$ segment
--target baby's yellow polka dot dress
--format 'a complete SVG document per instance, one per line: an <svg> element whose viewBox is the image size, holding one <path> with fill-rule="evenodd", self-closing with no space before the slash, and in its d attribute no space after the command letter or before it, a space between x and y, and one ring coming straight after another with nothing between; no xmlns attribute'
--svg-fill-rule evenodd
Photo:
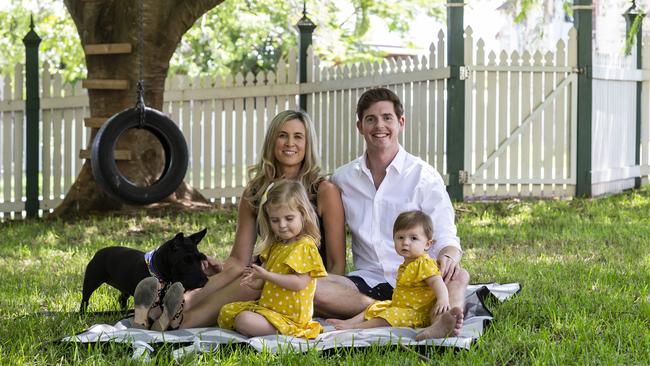
<svg viewBox="0 0 650 366"><path fill-rule="evenodd" d="M266 270L280 274L309 273L312 278L307 287L299 291L294 291L283 288L270 281L265 281L259 301L234 302L223 306L218 317L218 323L221 328L234 329L234 319L241 312L247 310L260 314L266 318L281 334L309 338L314 338L320 334L322 327L318 322L312 321L313 311L313 302L316 286L316 278L328 276L314 240L308 236L302 236L296 241L289 243L277 242L266 248L260 255Z"/></svg>
<svg viewBox="0 0 650 366"><path fill-rule="evenodd" d="M441 274L436 263L428 254L424 254L408 264L400 264L395 288L393 293L392 300L375 302L366 309L365 320L378 317L385 319L392 327L422 327L430 325L430 311L435 301L435 296L432 289L424 282L426 278Z"/></svg>

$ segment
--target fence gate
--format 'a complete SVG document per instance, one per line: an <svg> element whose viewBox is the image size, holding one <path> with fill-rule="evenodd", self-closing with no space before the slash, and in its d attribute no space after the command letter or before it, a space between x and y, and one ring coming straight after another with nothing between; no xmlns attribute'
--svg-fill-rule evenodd
<svg viewBox="0 0 650 366"><path fill-rule="evenodd" d="M461 76L466 82L465 127L465 172L460 176L464 183L464 196L468 198L482 198L512 196L530 196L543 197L571 196L575 193L576 174L577 90L577 51L576 30L571 28L567 48L564 41L559 41L554 52L536 52L532 55L527 51L520 55L517 51L508 54L503 50L498 56L492 51L486 54L483 40L479 39L474 46L471 28L467 28L465 42L465 66L461 70Z"/></svg>

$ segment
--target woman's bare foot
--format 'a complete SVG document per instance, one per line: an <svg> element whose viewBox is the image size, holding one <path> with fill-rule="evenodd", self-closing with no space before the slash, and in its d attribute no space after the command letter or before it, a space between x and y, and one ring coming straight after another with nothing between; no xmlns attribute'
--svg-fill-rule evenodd
<svg viewBox="0 0 650 366"><path fill-rule="evenodd" d="M358 324L356 323L348 321L350 320L332 319L326 319L326 322L333 325L335 329L340 330L351 329L355 328L355 324Z"/></svg>
<svg viewBox="0 0 650 366"><path fill-rule="evenodd" d="M143 329L149 329L150 325L148 315L152 307L155 305L158 286L158 280L154 277L147 277L139 282L134 292L134 297L135 311L133 323L133 327Z"/></svg>
<svg viewBox="0 0 650 366"><path fill-rule="evenodd" d="M454 337L459 335L462 326L464 314L461 308L455 307L440 315L433 324L419 332L416 336L416 340L420 341L426 339L441 338Z"/></svg>

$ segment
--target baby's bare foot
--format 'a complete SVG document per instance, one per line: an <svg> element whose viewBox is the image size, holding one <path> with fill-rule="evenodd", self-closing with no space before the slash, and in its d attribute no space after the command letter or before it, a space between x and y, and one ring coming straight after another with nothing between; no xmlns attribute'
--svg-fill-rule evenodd
<svg viewBox="0 0 650 366"><path fill-rule="evenodd" d="M420 340L438 338L454 337L459 335L463 320L463 312L459 307L455 307L440 315L433 324L419 332L416 336L416 340Z"/></svg>

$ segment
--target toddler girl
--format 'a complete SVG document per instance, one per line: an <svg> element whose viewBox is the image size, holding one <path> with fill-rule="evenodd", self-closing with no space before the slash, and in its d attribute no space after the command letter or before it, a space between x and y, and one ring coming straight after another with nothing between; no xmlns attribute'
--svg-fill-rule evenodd
<svg viewBox="0 0 650 366"><path fill-rule="evenodd" d="M363 312L348 320L328 319L328 322L334 325L336 329L369 328L388 326L399 327L423 327L433 323L434 318L449 310L448 292L436 263L426 252L432 245L433 229L430 217L422 212L416 210L401 213L396 219L393 229L394 246L397 253L404 258L403 264L399 266L396 284L391 300L385 301L378 301L372 304Z"/></svg>
<svg viewBox="0 0 650 366"><path fill-rule="evenodd" d="M269 186L260 203L258 217L261 240L261 247L258 252L263 266L253 264L245 270L240 284L255 289L263 289L259 301L234 302L223 306L218 317L219 327L233 329L247 336L259 336L279 333L298 337L315 338L323 329L318 322L312 321L313 309L313 300L316 287L316 278L327 275L317 247L320 237L317 218L305 190L300 182L289 180L281 180Z"/></svg>

